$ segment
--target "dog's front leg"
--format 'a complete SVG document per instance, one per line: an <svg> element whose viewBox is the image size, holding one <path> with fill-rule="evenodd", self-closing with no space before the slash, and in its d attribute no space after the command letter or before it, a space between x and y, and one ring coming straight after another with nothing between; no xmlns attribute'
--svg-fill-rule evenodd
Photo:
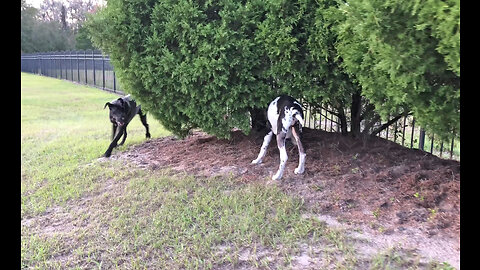
<svg viewBox="0 0 480 270"><path fill-rule="evenodd" d="M115 136L117 129L117 124L113 123L115 124L112 124L112 129L111 140L113 140Z"/></svg>
<svg viewBox="0 0 480 270"><path fill-rule="evenodd" d="M264 138L264 140L261 147L260 153L259 153L257 158L250 163L254 164L260 164L262 161L266 153L266 151L271 140L273 136L273 131L270 131Z"/></svg>
<svg viewBox="0 0 480 270"><path fill-rule="evenodd" d="M117 143L120 138L123 134L124 131L122 130L126 127L122 126L118 126L117 128L117 132L115 136L112 141L107 150L104 154L104 157L110 157L111 155L112 150L117 146Z"/></svg>
<svg viewBox="0 0 480 270"><path fill-rule="evenodd" d="M286 133L282 131L276 136L277 141L277 145L280 153L280 163L278 171L273 175L272 179L275 180L279 180L283 175L284 170L288 157L285 147L285 145Z"/></svg>
<svg viewBox="0 0 480 270"><path fill-rule="evenodd" d="M123 145L126 139L127 135L126 124L125 127L123 129L123 136L122 140L118 146L119 146Z"/></svg>

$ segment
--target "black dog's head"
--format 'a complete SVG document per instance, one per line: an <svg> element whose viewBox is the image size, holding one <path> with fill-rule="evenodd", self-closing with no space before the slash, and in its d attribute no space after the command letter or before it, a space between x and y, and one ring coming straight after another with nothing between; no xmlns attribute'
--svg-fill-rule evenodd
<svg viewBox="0 0 480 270"><path fill-rule="evenodd" d="M118 99L111 102L107 102L104 107L108 106L110 110L110 121L114 124L121 126L125 125L127 120L128 120L128 115L130 111L130 103L122 98L118 98Z"/></svg>

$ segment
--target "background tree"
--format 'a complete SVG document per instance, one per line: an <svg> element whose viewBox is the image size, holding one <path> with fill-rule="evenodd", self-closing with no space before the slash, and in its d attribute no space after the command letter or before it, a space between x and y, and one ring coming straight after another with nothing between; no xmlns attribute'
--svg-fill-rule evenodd
<svg viewBox="0 0 480 270"><path fill-rule="evenodd" d="M80 30L86 19L87 14L94 12L98 7L94 5L91 0L86 1L82 0L71 0L67 2L63 2L52 0L44 0L39 9L27 5L25 1L21 1L21 50L26 53L31 52L58 51L77 49L93 49L87 33ZM78 40L79 46L75 46Z"/></svg>
<svg viewBox="0 0 480 270"><path fill-rule="evenodd" d="M90 40L90 35L87 28L83 27L80 27L77 31L76 36L75 34L76 43L75 48L79 50L92 50L96 49L92 43L91 38Z"/></svg>
<svg viewBox="0 0 480 270"><path fill-rule="evenodd" d="M87 19L88 14L92 14L96 12L99 6L95 4L92 0L67 0L67 13L69 24L69 28L75 33L80 32L83 27L83 25Z"/></svg>
<svg viewBox="0 0 480 270"><path fill-rule="evenodd" d="M35 22L36 22L35 18L38 10L28 5L25 0L21 0L21 52L31 52L35 50L34 44L32 40L32 34L34 31Z"/></svg>

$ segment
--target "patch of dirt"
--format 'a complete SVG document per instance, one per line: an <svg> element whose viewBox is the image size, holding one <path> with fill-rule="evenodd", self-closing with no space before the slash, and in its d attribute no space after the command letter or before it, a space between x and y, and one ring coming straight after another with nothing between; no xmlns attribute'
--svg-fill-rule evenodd
<svg viewBox="0 0 480 270"><path fill-rule="evenodd" d="M288 160L283 178L275 183L286 192L303 198L307 210L315 215L331 217L342 224L362 229L365 235L378 246L394 243L403 243L426 256L441 262L446 261L459 270L460 236L460 162L451 160L445 160L419 150L409 149L390 141L376 137L365 140L357 140L340 134L304 128L302 140L307 153L304 175L296 175L292 173L298 164L298 149L293 144L287 143ZM279 164L279 153L274 140L270 144L262 164L252 166L251 161L256 158L263 140L263 134L252 133L248 137L239 131L233 131L230 140L219 139L201 132L195 132L185 139L179 140L172 136L149 140L142 144L131 147L125 152L113 154L112 158L126 158L134 161L137 165L153 169L167 168L200 176L232 175L246 182L269 178L276 172ZM302 263L306 258L298 258Z"/></svg>

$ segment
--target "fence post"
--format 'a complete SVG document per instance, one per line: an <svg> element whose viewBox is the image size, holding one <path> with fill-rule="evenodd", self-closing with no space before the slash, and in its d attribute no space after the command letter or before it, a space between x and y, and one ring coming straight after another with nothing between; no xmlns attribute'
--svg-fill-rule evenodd
<svg viewBox="0 0 480 270"><path fill-rule="evenodd" d="M440 157L442 157L443 148L443 144L444 144L442 139L440 147Z"/></svg>
<svg viewBox="0 0 480 270"><path fill-rule="evenodd" d="M53 69L55 73L55 78L58 78L58 74L56 66L56 60L54 54L52 54L51 57L53 61ZM54 53L53 51L52 53ZM52 76L53 78L53 75Z"/></svg>
<svg viewBox="0 0 480 270"><path fill-rule="evenodd" d="M63 59L62 59L63 61L62 62L64 63L65 71L65 79L68 80L67 62L67 51L64 51L63 54ZM62 73L63 75L63 71L62 69Z"/></svg>
<svg viewBox="0 0 480 270"><path fill-rule="evenodd" d="M39 69L40 70L38 71L40 76L42 73L42 64L41 53L39 53L38 56Z"/></svg>
<svg viewBox="0 0 480 270"><path fill-rule="evenodd" d="M316 115L317 113L319 117L318 122L315 123L315 118L313 118L314 122L314 126L316 126L316 129L320 129L321 131L322 116L321 111L322 111L321 107L320 107L317 112Z"/></svg>
<svg viewBox="0 0 480 270"><path fill-rule="evenodd" d="M325 108L325 117L324 121L325 131L327 131L327 111Z"/></svg>
<svg viewBox="0 0 480 270"><path fill-rule="evenodd" d="M455 133L453 131L452 134L452 139L451 144L450 155L450 159L452 159L454 146Z"/></svg>
<svg viewBox="0 0 480 270"><path fill-rule="evenodd" d="M95 70L96 72L95 67L95 63L94 50L92 50L92 56L93 72L93 85L96 86L96 77Z"/></svg>
<svg viewBox="0 0 480 270"><path fill-rule="evenodd" d="M85 79L85 84L88 85L87 76L87 59L86 54L87 56L87 52L85 49L84 54L84 63Z"/></svg>
<svg viewBox="0 0 480 270"><path fill-rule="evenodd" d="M113 83L114 87L113 85L114 91L115 94L116 92L116 78L115 71L113 71Z"/></svg>
<svg viewBox="0 0 480 270"><path fill-rule="evenodd" d="M60 68L60 79L63 79L63 67L65 59L65 52L59 52ZM63 58L62 56L61 54L63 54Z"/></svg>
<svg viewBox="0 0 480 270"><path fill-rule="evenodd" d="M34 68L33 67L34 71L33 73L35 74L38 74L38 68L39 70L38 66L39 66L38 56L39 55L35 54L34 59L34 66L33 64Z"/></svg>
<svg viewBox="0 0 480 270"><path fill-rule="evenodd" d="M411 144L410 148L413 148L413 142L414 134L415 122L415 118L413 118L412 123L412 127L411 140Z"/></svg>
<svg viewBox="0 0 480 270"><path fill-rule="evenodd" d="M432 154L433 153L434 139L434 134L432 134L431 144L430 149L430 153Z"/></svg>
<svg viewBox="0 0 480 270"><path fill-rule="evenodd" d="M330 132L334 131L333 130L333 126L332 128L333 124L333 117L332 113L330 113L330 117L332 117L328 120L330 120Z"/></svg>
<svg viewBox="0 0 480 270"><path fill-rule="evenodd" d="M102 86L104 90L105 88L105 59L103 53L102 54L102 77L103 84Z"/></svg>
<svg viewBox="0 0 480 270"><path fill-rule="evenodd" d="M76 59L77 63L77 79L79 83L80 81L79 73L80 75L79 66L79 60L78 51L76 51L75 54Z"/></svg>
<svg viewBox="0 0 480 270"><path fill-rule="evenodd" d="M420 148L423 152L424 151L424 147L425 135L425 130L422 128L420 128L419 143L419 150Z"/></svg>
<svg viewBox="0 0 480 270"><path fill-rule="evenodd" d="M72 51L70 51L69 57L70 59L70 63L71 75L71 79L72 83L74 81L73 76L73 62L72 64L73 56Z"/></svg>
<svg viewBox="0 0 480 270"><path fill-rule="evenodd" d="M52 53L54 52L50 52L49 57L49 65L50 69L49 76L52 77L56 77L56 71L55 60Z"/></svg>
<svg viewBox="0 0 480 270"><path fill-rule="evenodd" d="M53 52L53 54L51 56L53 60L53 72L55 72L54 75L55 73L54 77L57 78L58 78L58 72L57 65L58 67L58 62L56 58L56 54L55 53L57 52Z"/></svg>
<svg viewBox="0 0 480 270"><path fill-rule="evenodd" d="M398 129L397 131L398 127L398 119L395 123L394 132L394 141L396 144L397 135Z"/></svg>
<svg viewBox="0 0 480 270"><path fill-rule="evenodd" d="M61 67L61 62L60 53L62 52L59 52L61 51L57 52L56 56L55 56L57 60L57 67L58 65L57 74L57 79L58 77L58 71L60 71L60 78L62 78Z"/></svg>
<svg viewBox="0 0 480 270"><path fill-rule="evenodd" d="M386 139L389 140L389 126L387 126L386 129ZM390 122L390 114L387 119L387 124L389 120Z"/></svg>

